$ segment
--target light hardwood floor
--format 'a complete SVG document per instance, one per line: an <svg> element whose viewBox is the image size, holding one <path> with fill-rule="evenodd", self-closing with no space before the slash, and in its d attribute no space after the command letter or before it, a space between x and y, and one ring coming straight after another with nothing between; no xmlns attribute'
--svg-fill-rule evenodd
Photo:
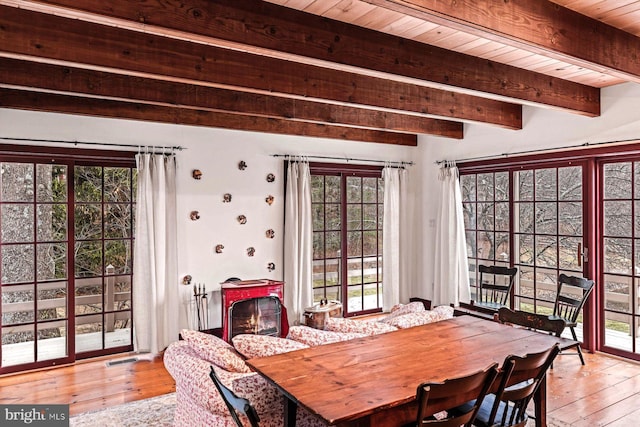
<svg viewBox="0 0 640 427"><path fill-rule="evenodd" d="M77 364L72 366L10 376L0 377L0 404L14 403L69 403L71 415L151 397L175 391L175 383L165 369L161 358L106 367L105 359ZM624 427L640 425L640 364L600 354L585 354L587 364L583 367L575 355L560 355L548 377L548 414L551 426L614 426ZM120 356L109 360L125 359L127 356Z"/></svg>

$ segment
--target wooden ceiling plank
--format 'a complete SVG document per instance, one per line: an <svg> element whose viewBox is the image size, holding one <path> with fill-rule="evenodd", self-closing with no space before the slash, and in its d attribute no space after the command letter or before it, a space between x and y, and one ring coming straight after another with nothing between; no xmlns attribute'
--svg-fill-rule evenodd
<svg viewBox="0 0 640 427"><path fill-rule="evenodd" d="M599 93L597 89L459 53L344 23L331 20L267 2L254 0L168 0L164 1L154 0L114 0L106 3L101 0L47 0L40 3L68 7L138 23L143 22L147 32L156 26L229 41L345 65L423 80L425 84L450 86L519 100L538 105L546 105L589 116L596 116L600 114ZM345 2L335 13L348 7Z"/></svg>
<svg viewBox="0 0 640 427"><path fill-rule="evenodd" d="M463 127L462 123L391 112L352 107L241 91L108 73L100 71L46 64L7 58L0 58L0 85L26 87L51 91L122 99L131 102L141 102L236 113L286 119L346 125L374 129L413 133L420 133L458 139L463 138Z"/></svg>
<svg viewBox="0 0 640 427"><path fill-rule="evenodd" d="M367 3L412 16L432 21L463 31L500 41L506 44L555 57L560 60L601 72L610 73L635 82L640 82L640 39L631 34L546 0L501 1L481 0L458 0L454 2L447 2L432 0L361 0Z"/></svg>
<svg viewBox="0 0 640 427"><path fill-rule="evenodd" d="M0 6L0 36L2 40L0 56L21 55L65 62L73 66L94 68L98 67L123 73L139 73L161 78L188 81L193 83L246 88L252 90L354 104L492 124L512 129L520 129L522 125L522 110L520 105L406 83L289 61L180 40L8 7Z"/></svg>
<svg viewBox="0 0 640 427"><path fill-rule="evenodd" d="M315 137L410 146L417 146L416 135L314 123L293 121L256 116L251 116L205 110L189 109L106 99L102 99L4 88L0 88L0 108L5 108L52 112L124 119L128 119L184 125L200 126L269 133Z"/></svg>

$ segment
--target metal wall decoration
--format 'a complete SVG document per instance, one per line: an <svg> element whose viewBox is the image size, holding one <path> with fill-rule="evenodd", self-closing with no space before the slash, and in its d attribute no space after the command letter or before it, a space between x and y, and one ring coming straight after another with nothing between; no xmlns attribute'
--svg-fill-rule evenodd
<svg viewBox="0 0 640 427"><path fill-rule="evenodd" d="M268 205L272 205L274 201L274 196L270 195L268 195L265 200L265 201Z"/></svg>
<svg viewBox="0 0 640 427"><path fill-rule="evenodd" d="M266 178L267 182L271 182L270 183L275 181L275 175L273 173L269 173Z"/></svg>
<svg viewBox="0 0 640 427"><path fill-rule="evenodd" d="M245 224L247 223L247 219L245 215L239 215L237 218L238 222L241 224Z"/></svg>
<svg viewBox="0 0 640 427"><path fill-rule="evenodd" d="M197 180L200 180L202 177L202 172L198 169L194 169L192 172L192 177Z"/></svg>
<svg viewBox="0 0 640 427"><path fill-rule="evenodd" d="M245 170L247 166L247 163L245 161L241 160L238 165L239 170Z"/></svg>
<svg viewBox="0 0 640 427"><path fill-rule="evenodd" d="M255 249L254 247L251 247L247 248L247 254L249 257L253 257L255 254Z"/></svg>
<svg viewBox="0 0 640 427"><path fill-rule="evenodd" d="M191 211L190 215L190 219L194 221L201 219L198 211Z"/></svg>
<svg viewBox="0 0 640 427"><path fill-rule="evenodd" d="M275 237L275 233L273 229L268 229L265 234L267 238L272 239Z"/></svg>
<svg viewBox="0 0 640 427"><path fill-rule="evenodd" d="M185 275L182 280L182 284L184 285L188 285L191 284L192 278L192 276L190 275Z"/></svg>
<svg viewBox="0 0 640 427"><path fill-rule="evenodd" d="M275 263L271 262L269 264L268 262L267 268L269 272L270 272L274 271L276 267L275 268Z"/></svg>
<svg viewBox="0 0 640 427"><path fill-rule="evenodd" d="M223 203L230 203L232 199L232 195L229 193L225 193L223 196Z"/></svg>
<svg viewBox="0 0 640 427"><path fill-rule="evenodd" d="M223 252L224 246L221 244L217 244L215 247L215 252L219 254Z"/></svg>

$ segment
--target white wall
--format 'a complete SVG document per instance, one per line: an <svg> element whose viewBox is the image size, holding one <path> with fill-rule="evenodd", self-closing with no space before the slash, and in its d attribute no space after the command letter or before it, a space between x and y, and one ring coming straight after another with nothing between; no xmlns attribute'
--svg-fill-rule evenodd
<svg viewBox="0 0 640 427"><path fill-rule="evenodd" d="M179 255L179 275L175 283L181 288L182 308L176 319L182 327L188 327L186 303L192 295L193 289L180 284L181 278L189 273L195 283L203 283L210 292L209 327L219 326L221 317L219 283L229 277L283 279L284 160L270 156L275 153L284 154L316 155L401 161L416 160L417 148L313 138L308 138L121 120L0 109L0 137L28 138L129 144L147 146L182 146L187 149L177 154L178 172L177 176ZM194 180L191 175L193 169L202 170L202 180ZM199 221L190 220L189 215L192 210L200 211ZM247 217L247 223L241 226L236 219L241 213ZM232 203L222 203L224 193L232 194ZM267 239L265 232L269 229L275 230L275 239ZM246 249L251 246L256 249L254 257L247 257ZM223 254L216 254L214 250L216 244L224 245ZM276 181L268 184L266 176L270 173L276 174ZM264 200L270 194L276 198L270 207ZM244 171L238 170L238 164L243 159L248 165ZM266 267L269 262L275 262L276 270L270 273Z"/></svg>
<svg viewBox="0 0 640 427"><path fill-rule="evenodd" d="M475 124L465 125L465 138L461 141L454 141L422 135L419 139L420 162L422 175L419 180L422 190L422 209L418 216L422 219L422 224L415 225L422 230L423 262L418 264L422 268L417 273L418 277L423 277L422 289L415 289L416 295L431 296L432 292L435 249L433 244L435 237L435 222L437 214L437 203L432 202L439 196L439 183L437 179L438 166L433 163L441 159L453 160L518 153L525 151L631 139L640 139L640 84L627 83L602 89L601 94L602 111L600 117L590 118L564 112L524 106L523 114L523 129L516 131Z"/></svg>

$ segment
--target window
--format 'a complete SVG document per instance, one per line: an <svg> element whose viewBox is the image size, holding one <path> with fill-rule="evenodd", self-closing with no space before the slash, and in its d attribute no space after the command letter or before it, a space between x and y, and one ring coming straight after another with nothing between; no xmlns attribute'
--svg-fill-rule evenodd
<svg viewBox="0 0 640 427"><path fill-rule="evenodd" d="M31 152L0 156L0 292L2 296L2 336L0 373L4 373L71 362L79 358L132 350L131 289L132 267L134 194L136 172L133 159L98 159L94 151L92 161L75 159L73 154L50 154L42 158Z"/></svg>
<svg viewBox="0 0 640 427"><path fill-rule="evenodd" d="M316 164L312 163L310 167L312 192L313 232L313 276L314 302L323 299L340 301L343 305L343 311L346 316L382 311L382 241L383 187L380 167Z"/></svg>

